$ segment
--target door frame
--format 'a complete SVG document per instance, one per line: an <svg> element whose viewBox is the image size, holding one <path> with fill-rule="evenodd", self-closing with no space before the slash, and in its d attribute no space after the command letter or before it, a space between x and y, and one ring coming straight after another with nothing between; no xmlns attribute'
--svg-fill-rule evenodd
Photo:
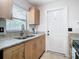
<svg viewBox="0 0 79 59"><path fill-rule="evenodd" d="M47 34L48 28L48 12L50 11L54 11L64 9L66 9L67 17L66 15L67 19L67 23L69 23L68 21L69 19L69 12L68 14L69 11L67 6L63 7L53 9L55 8L52 9L49 9L45 11L46 17L47 17L46 20L47 27L46 31L47 29L46 34ZM67 45L68 43L66 51L67 53L66 52L65 56L69 57L69 44L67 39ZM47 35L46 36L46 41L47 41L48 37L47 39ZM49 51L47 49L46 47L46 51ZM68 28L68 24L67 25ZM46 42L46 43L47 43L47 42Z"/></svg>

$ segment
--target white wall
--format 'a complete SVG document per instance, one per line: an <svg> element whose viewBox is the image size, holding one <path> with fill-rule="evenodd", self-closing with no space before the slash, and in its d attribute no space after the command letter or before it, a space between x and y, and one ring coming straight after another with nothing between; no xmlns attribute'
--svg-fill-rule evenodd
<svg viewBox="0 0 79 59"><path fill-rule="evenodd" d="M78 24L79 20L79 0L69 0L68 4L69 10L69 27L73 28L73 32L78 33L79 33L79 22Z"/></svg>

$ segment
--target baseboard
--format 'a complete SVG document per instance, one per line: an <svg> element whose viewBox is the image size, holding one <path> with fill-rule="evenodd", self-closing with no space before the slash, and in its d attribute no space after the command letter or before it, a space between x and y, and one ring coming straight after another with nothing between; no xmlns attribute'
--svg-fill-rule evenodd
<svg viewBox="0 0 79 59"><path fill-rule="evenodd" d="M55 54L65 57L69 59L69 57L62 53L52 51L48 50L45 50L42 55L41 56L45 53L44 52L49 52L47 53Z"/></svg>
<svg viewBox="0 0 79 59"><path fill-rule="evenodd" d="M51 53L51 54L55 53L56 54L62 55L62 56L66 57L66 55L62 53L52 51L48 50L46 51Z"/></svg>
<svg viewBox="0 0 79 59"><path fill-rule="evenodd" d="M48 50L45 51L48 52L53 54L53 53L61 55L68 58L70 57L65 55L66 54L61 53Z"/></svg>
<svg viewBox="0 0 79 59"><path fill-rule="evenodd" d="M39 58L40 59L41 57L45 52L45 49Z"/></svg>

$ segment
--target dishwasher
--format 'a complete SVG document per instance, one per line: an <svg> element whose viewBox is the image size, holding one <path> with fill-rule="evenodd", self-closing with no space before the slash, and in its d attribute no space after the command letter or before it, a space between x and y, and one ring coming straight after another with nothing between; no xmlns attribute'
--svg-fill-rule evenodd
<svg viewBox="0 0 79 59"><path fill-rule="evenodd" d="M3 50L0 50L0 59L3 59Z"/></svg>

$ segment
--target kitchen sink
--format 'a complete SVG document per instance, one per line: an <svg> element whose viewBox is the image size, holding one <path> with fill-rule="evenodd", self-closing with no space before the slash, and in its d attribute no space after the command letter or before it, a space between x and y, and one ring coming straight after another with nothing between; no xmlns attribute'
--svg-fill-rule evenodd
<svg viewBox="0 0 79 59"><path fill-rule="evenodd" d="M25 39L36 36L34 35L26 35L28 36L23 36L15 37L15 39Z"/></svg>

